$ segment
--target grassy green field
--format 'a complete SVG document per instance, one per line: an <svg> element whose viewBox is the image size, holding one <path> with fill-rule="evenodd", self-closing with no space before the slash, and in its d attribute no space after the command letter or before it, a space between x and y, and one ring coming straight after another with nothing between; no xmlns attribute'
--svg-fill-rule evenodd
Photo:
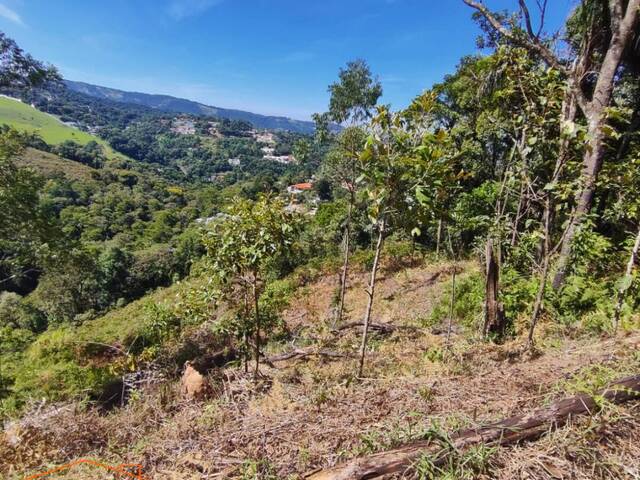
<svg viewBox="0 0 640 480"><path fill-rule="evenodd" d="M0 124L7 124L21 131L38 132L44 141L50 144L58 144L66 140L71 140L81 144L85 144L93 140L104 146L106 154L110 158L116 157L116 153L109 147L105 141L88 133L66 125L53 116L42 112L32 107L17 100L0 96Z"/></svg>

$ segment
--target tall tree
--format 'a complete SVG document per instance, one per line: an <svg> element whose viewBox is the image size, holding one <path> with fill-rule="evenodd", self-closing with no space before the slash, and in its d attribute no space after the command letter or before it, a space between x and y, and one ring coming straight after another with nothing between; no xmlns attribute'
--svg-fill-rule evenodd
<svg viewBox="0 0 640 480"><path fill-rule="evenodd" d="M328 89L330 93L329 115L332 120L341 124L346 122L357 123L370 119L378 100L382 94L382 87L378 79L373 77L369 66L364 60L359 59L348 62L346 68L341 68L339 72L339 81L330 85Z"/></svg>
<svg viewBox="0 0 640 480"><path fill-rule="evenodd" d="M635 37L640 7L640 0L610 0L607 5L601 1L583 0L577 11L581 13L586 9L602 8L593 16L585 18L590 22L582 28L578 39L573 39L573 58L563 59L556 55L549 45L549 41L541 36L544 23L544 3L540 3L540 27L534 31L531 13L525 0L518 0L521 24L503 22L480 1L462 0L468 5L478 11L501 37L527 49L564 75L567 83L567 95L571 96L568 103L575 101L586 120L587 142L583 157L579 185L574 195L575 207L561 245L557 271L553 283L555 289L563 284L572 251L572 242L579 228L592 207L598 176L605 158L608 121L608 109L611 104L618 73L626 51Z"/></svg>
<svg viewBox="0 0 640 480"><path fill-rule="evenodd" d="M373 77L368 64L363 60L358 59L347 63L346 68L341 68L339 74L339 81L332 84L328 87L330 98L329 111L324 114L315 114L318 135L326 138L328 119L341 124L349 122L351 126L338 136L338 148L333 151L328 162L328 168L332 171L331 175L338 181L340 186L346 188L348 195L347 217L344 224L343 265L340 277L338 307L334 322L341 322L343 313L349 262L351 225L353 209L355 205L356 196L357 162L357 152L363 145L362 130L356 125L370 119L375 106L382 93L382 87L378 79Z"/></svg>

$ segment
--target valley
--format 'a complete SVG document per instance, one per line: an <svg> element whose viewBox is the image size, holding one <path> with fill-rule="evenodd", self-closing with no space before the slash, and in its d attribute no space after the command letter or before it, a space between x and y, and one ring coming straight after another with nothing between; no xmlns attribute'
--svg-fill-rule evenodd
<svg viewBox="0 0 640 480"><path fill-rule="evenodd" d="M640 0L580 0L569 6L548 2L507 2L511 10L494 11L499 2L459 0L437 6L392 2L342 3L343 17L332 6L282 2L288 7L174 0L157 4L79 5L53 28L40 9L18 2L24 18L0 0L0 319L0 477L10 479L106 479L366 480L382 478L429 480L638 480L640 471L640 288L638 262L640 247ZM58 68L22 50L23 43L64 62ZM61 72L80 79L110 79L127 90L67 79ZM448 41L440 26L459 33L459 43ZM302 112L300 120L264 112ZM368 55L344 62L343 51Z"/></svg>

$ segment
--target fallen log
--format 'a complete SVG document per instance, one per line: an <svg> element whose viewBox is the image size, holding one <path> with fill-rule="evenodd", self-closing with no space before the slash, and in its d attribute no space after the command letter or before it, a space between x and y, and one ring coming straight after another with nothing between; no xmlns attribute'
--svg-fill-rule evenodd
<svg viewBox="0 0 640 480"><path fill-rule="evenodd" d="M272 363L282 361L293 359L300 359L313 356L317 356L331 359L332 358L352 358L351 354L342 353L329 350L317 350L310 348L305 349L297 348L294 350L273 356L269 357L267 360Z"/></svg>
<svg viewBox="0 0 640 480"><path fill-rule="evenodd" d="M446 274L451 274L455 268L456 274L462 273L464 269L458 266L456 267L448 267L437 271L424 281L420 282L412 282L411 284L393 292L393 293L383 296L383 300L392 300L396 298L398 294L404 294L416 291L418 289L433 285L438 280L441 275Z"/></svg>
<svg viewBox="0 0 640 480"><path fill-rule="evenodd" d="M408 470L423 456L429 456L432 463L436 466L442 466L453 452L460 452L474 445L499 446L513 445L526 440L534 440L550 430L561 427L574 416L585 414L592 414L599 410L599 401L603 400L616 404L640 397L640 375L635 375L621 380L612 384L606 389L599 392L594 398L586 394L581 394L557 401L548 406L523 415L514 416L493 424L461 431L452 435L444 448L442 442L433 439L417 441L395 449L352 460L325 470L311 472L303 477L313 480L361 480L379 478L402 473Z"/></svg>
<svg viewBox="0 0 640 480"><path fill-rule="evenodd" d="M412 326L399 326L388 323L380 323L370 322L369 325L369 330L374 331L385 334L389 334L394 332L398 330L417 331L419 328ZM338 327L333 330L333 333L338 333L342 331L347 330L352 328L363 327L363 323L364 322L360 321L353 322L347 323Z"/></svg>

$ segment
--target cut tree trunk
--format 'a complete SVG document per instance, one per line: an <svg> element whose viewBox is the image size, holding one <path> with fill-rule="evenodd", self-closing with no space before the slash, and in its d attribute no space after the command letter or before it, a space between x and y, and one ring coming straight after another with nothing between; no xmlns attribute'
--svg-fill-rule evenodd
<svg viewBox="0 0 640 480"><path fill-rule="evenodd" d="M499 338L503 336L505 329L505 318L502 306L498 301L499 289L499 264L497 262L492 239L488 239L486 246L485 309L485 319L483 331L485 336L494 335Z"/></svg>
<svg viewBox="0 0 640 480"><path fill-rule="evenodd" d="M617 302L614 315L614 331L617 331L618 325L626 291L627 291L631 283L633 269L637 259L640 248L640 230L639 228L635 241L626 269L625 276L617 294Z"/></svg>
<svg viewBox="0 0 640 480"><path fill-rule="evenodd" d="M373 304L375 291L375 287L380 256L382 248L385 230L385 221L383 218L379 225L379 229L375 252L374 262L371 271L369 285L367 290L368 300L367 306L363 322L363 326L362 339L360 351L360 357L357 376L361 377L363 372L369 326Z"/></svg>
<svg viewBox="0 0 640 480"><path fill-rule="evenodd" d="M575 416L597 412L602 399L617 404L640 398L640 374L620 380L597 394L598 400L586 394L581 394L557 401L548 406L526 414L514 416L487 426L463 430L451 435L448 442L433 440L422 440L391 450L352 460L337 466L325 470L312 472L303 477L313 480L365 480L400 475L409 470L422 456L428 456L435 466L442 466L450 459L451 455L481 444L489 447L514 445L523 441L534 440L553 429L561 427Z"/></svg>

